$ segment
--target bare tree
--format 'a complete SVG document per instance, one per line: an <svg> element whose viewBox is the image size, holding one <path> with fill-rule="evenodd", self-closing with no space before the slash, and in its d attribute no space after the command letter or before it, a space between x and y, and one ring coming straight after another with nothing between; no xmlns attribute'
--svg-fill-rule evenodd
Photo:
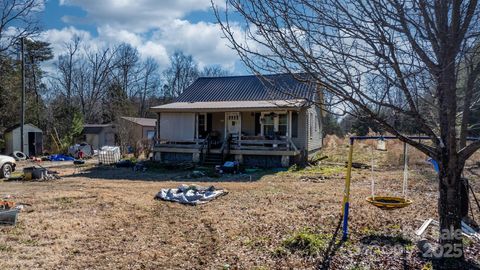
<svg viewBox="0 0 480 270"><path fill-rule="evenodd" d="M230 75L230 72L227 70L218 65L210 65L212 66L208 66L204 67L200 73L200 76L207 77L221 77Z"/></svg>
<svg viewBox="0 0 480 270"><path fill-rule="evenodd" d="M0 3L0 54L4 53L17 43L21 37L27 37L39 32L38 21L37 14L43 10L44 0L2 0Z"/></svg>
<svg viewBox="0 0 480 270"><path fill-rule="evenodd" d="M113 73L114 77L122 87L128 97L135 97L138 93L138 88L134 87L138 78L139 70L139 65L140 59L138 50L130 45L125 43L120 45L116 49L115 62L113 65Z"/></svg>
<svg viewBox="0 0 480 270"><path fill-rule="evenodd" d="M460 201L462 186L461 176L466 160L480 148L480 140L467 145L466 140L469 119L472 109L478 104L479 90L473 86L479 83L478 72L480 62L472 63L469 59L478 46L480 26L479 21L480 6L477 0L382 0L378 1L362 0L351 1L333 0L312 1L308 0L254 0L227 0L226 11L220 14L219 9L214 6L217 17L225 35L246 65L258 74L266 72L285 72L293 74L299 80L319 84L324 91L331 93L334 98L331 104L335 110L355 115L366 115L402 141L409 144L438 161L440 169L438 176L439 192L438 208L441 230L453 229L457 232L461 229L462 207ZM433 145L424 144L410 139L399 131L383 114L386 109L417 123L419 131L431 138ZM445 249L448 245L462 252L458 257L463 258L462 240L454 237L441 237L440 241ZM232 8L245 21L242 30L246 32L246 40L239 34L240 28L229 21ZM457 86L459 71L466 82L462 90Z"/></svg>
<svg viewBox="0 0 480 270"><path fill-rule="evenodd" d="M147 58L144 62L140 73L142 77L139 81L140 91L139 103L140 101L139 116L142 117L146 117L147 112L149 107L147 103L150 97L156 93L157 93L159 86L160 86L159 69L157 62L152 58Z"/></svg>
<svg viewBox="0 0 480 270"><path fill-rule="evenodd" d="M164 90L166 93L163 94L166 96L175 97L182 93L184 89L190 85L194 80L198 78L199 73L198 68L196 63L191 55L186 55L180 51L176 51L170 58L171 63L169 68L166 69L164 73L164 78L166 82L166 86Z"/></svg>
<svg viewBox="0 0 480 270"><path fill-rule="evenodd" d="M81 42L80 37L75 36L68 42L64 43L65 54L59 56L57 66L59 73L55 78L56 81L54 85L61 93L64 93L68 107L70 107L72 99L73 91L73 80L75 69L79 67L77 67L77 56Z"/></svg>
<svg viewBox="0 0 480 270"><path fill-rule="evenodd" d="M110 86L111 78L111 70L114 62L115 52L108 48L107 48L94 51L87 49L85 53L86 57L85 61L80 69L79 76L88 83L77 88L76 90L80 100L81 108L87 122L96 122L100 121L101 111L101 102L107 93ZM85 79L85 73L87 77Z"/></svg>

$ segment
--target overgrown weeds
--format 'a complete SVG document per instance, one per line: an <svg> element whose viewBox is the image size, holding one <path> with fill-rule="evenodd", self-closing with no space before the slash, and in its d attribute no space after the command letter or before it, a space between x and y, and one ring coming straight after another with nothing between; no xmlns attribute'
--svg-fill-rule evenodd
<svg viewBox="0 0 480 270"><path fill-rule="evenodd" d="M283 241L282 247L292 252L297 252L305 256L314 256L318 255L322 253L327 249L329 244L333 237L331 234L319 233L310 228L305 228L300 231L295 233L290 237ZM281 253L282 249L278 249L279 253Z"/></svg>

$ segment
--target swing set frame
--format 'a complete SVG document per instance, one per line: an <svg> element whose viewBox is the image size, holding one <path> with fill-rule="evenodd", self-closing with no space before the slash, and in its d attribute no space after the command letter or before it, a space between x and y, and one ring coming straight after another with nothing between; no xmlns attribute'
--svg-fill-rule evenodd
<svg viewBox="0 0 480 270"><path fill-rule="evenodd" d="M348 239L348 222L350 202L350 192L352 173L353 154L354 144L355 141L372 140L399 140L399 138L395 136L352 136L348 139L350 139L348 159L346 175L344 191L342 207L342 216L343 220L342 227L343 233L342 240L345 241ZM426 136L404 136L412 140L431 140L431 138ZM480 137L468 137L466 141L476 141L480 140ZM411 204L411 201L405 199L405 203ZM374 198L380 198L379 196ZM372 201L371 203L375 205Z"/></svg>

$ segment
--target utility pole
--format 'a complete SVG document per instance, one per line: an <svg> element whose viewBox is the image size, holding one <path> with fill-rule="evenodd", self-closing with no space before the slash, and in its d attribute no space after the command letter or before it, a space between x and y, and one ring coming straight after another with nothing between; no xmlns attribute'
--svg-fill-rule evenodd
<svg viewBox="0 0 480 270"><path fill-rule="evenodd" d="M21 81L22 86L21 105L21 152L24 153L24 138L25 112L25 63L24 46L25 46L24 42L24 38L22 36L21 41L21 61L22 69L21 67L22 79L22 83Z"/></svg>

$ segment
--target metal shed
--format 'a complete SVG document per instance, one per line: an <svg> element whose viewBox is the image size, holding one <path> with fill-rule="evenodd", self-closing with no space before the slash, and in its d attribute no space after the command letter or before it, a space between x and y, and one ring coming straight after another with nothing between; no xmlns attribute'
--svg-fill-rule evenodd
<svg viewBox="0 0 480 270"><path fill-rule="evenodd" d="M26 155L31 156L41 155L43 151L43 134L42 130L35 126L31 124L24 124L24 148L23 150ZM22 151L21 142L21 128L19 124L17 124L5 130L5 154L10 154L16 151Z"/></svg>

